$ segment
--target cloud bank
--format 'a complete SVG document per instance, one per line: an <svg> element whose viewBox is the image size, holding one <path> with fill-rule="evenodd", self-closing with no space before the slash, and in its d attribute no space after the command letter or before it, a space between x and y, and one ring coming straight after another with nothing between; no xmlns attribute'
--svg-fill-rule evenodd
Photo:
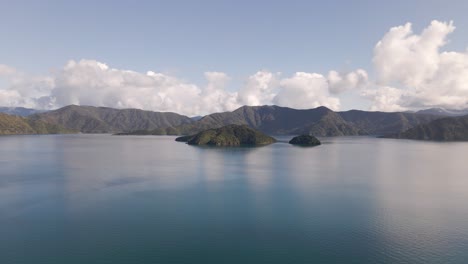
<svg viewBox="0 0 468 264"><path fill-rule="evenodd" d="M338 110L340 104L338 98L332 96L327 78L319 74L299 72L291 77L282 78L281 74L264 71L260 71L248 77L244 84L238 91L232 92L225 89L231 78L225 72L204 72L206 84L202 86L186 82L174 76L150 71L143 73L132 71L112 68L104 63L93 60L83 60L77 61L71 60L61 69L48 76L29 76L5 65L0 65L0 75L9 82L7 86L0 89L0 105L7 106L22 106L40 109L52 109L72 104L114 107L119 108L137 108L156 111L169 111L189 115L194 115L233 110L243 105L257 105L274 104L297 108L310 108L322 105Z"/></svg>
<svg viewBox="0 0 468 264"><path fill-rule="evenodd" d="M273 102L278 105L302 109L307 108L312 108L320 106L326 106L332 109L338 110L340 106L340 100L335 97L331 97L329 93L329 87L326 78L320 74L314 73L299 72L294 74L292 77L281 80L280 83L281 90L277 93L273 99Z"/></svg>
<svg viewBox="0 0 468 264"><path fill-rule="evenodd" d="M7 65L0 64L0 106L21 106L42 109L55 109L69 104L103 106L121 108L138 108L147 110L176 112L187 115L197 115L233 110L243 105L264 105L271 104L302 109L325 106L338 111L341 105L340 97L345 93L356 93L370 102L370 110L395 111L413 110L431 107L458 108L468 108L468 50L464 52L442 51L448 42L447 36L456 30L452 22L433 21L419 34L414 33L410 23L390 29L374 47L372 61L374 77L370 78L365 70L359 69L348 72L330 71L326 74L310 72L297 72L289 76L264 70L259 71L245 78L243 85L234 91L227 89L231 78L224 72L204 72L205 83L201 85L188 82L175 76L151 71L144 73L129 70L113 68L106 64L95 60L70 60L60 69L54 71L46 76L36 76L24 73Z"/></svg>
<svg viewBox="0 0 468 264"><path fill-rule="evenodd" d="M438 107L459 109L468 107L468 52L440 51L448 43L447 36L456 30L452 22L446 22L432 21L430 25L419 34L413 33L411 23L391 28L377 44L374 49L373 63L376 74L376 88L364 91L363 95L373 101L372 110L398 110L417 109L431 107Z"/></svg>

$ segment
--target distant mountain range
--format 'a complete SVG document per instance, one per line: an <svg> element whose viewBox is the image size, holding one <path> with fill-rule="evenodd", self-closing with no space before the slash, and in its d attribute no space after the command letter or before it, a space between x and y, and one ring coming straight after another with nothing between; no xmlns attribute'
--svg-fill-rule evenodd
<svg viewBox="0 0 468 264"><path fill-rule="evenodd" d="M40 113L34 113L25 117L2 114L0 120L0 134L32 134L77 132L86 133L117 133L137 135L192 135L207 129L219 128L230 124L245 125L270 135L289 135L308 134L319 136L389 135L400 138L440 138L427 131L433 131L429 127L448 127L455 126L463 131L462 119L444 118L444 115L455 114L455 112L443 112L433 109L425 110L413 113L405 112L372 112L355 110L336 112L324 107L302 110L276 106L243 106L231 112L216 113L200 117L193 118L169 112L155 112L136 109L116 109L104 107L81 106L71 105L56 110ZM453 140L451 136L444 136L439 140ZM19 113L26 115L26 110L16 108ZM462 136L455 136L456 140ZM36 111L31 108L27 111ZM461 131L456 134L466 133Z"/></svg>
<svg viewBox="0 0 468 264"><path fill-rule="evenodd" d="M320 107L313 109L301 110L284 107L274 106L244 106L234 111L211 114L203 117L200 120L178 126L162 127L152 130L141 130L135 131L129 134L178 135L187 135L194 134L207 129L216 128L231 124L246 125L270 135L303 134L310 134L318 136L382 135L392 133L399 133L414 126L432 121L440 116L412 113L402 113L370 112L354 110L343 112L335 112L325 107Z"/></svg>
<svg viewBox="0 0 468 264"><path fill-rule="evenodd" d="M38 110L29 108L19 107L0 107L0 113L5 113L5 114L21 116L25 117L34 114L38 113L47 112L43 110Z"/></svg>
<svg viewBox="0 0 468 264"><path fill-rule="evenodd" d="M189 117L169 112L155 112L136 109L117 109L104 107L82 106L71 105L55 110L29 116L30 119L52 124L60 125L68 129L78 131L84 133L111 133L126 132L136 130L150 130L162 127L179 126L179 125L188 124L194 122Z"/></svg>
<svg viewBox="0 0 468 264"><path fill-rule="evenodd" d="M453 116L461 116L468 115L468 109L463 109L459 110L453 109L435 108L431 108L429 109L421 110L415 113L425 114L429 114L443 116L448 116L446 117Z"/></svg>

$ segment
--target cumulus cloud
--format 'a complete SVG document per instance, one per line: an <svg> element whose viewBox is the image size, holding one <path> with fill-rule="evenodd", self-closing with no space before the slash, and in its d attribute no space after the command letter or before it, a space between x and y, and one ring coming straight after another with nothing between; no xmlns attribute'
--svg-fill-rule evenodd
<svg viewBox="0 0 468 264"><path fill-rule="evenodd" d="M297 108L311 108L323 105L336 110L340 107L340 95L345 92L357 92L370 101L372 110L394 111L413 110L431 107L458 108L468 108L468 50L461 52L443 50L448 42L448 36L456 30L453 22L432 21L421 33L414 33L410 23L391 28L375 46L372 59L374 76L370 78L365 70L361 69L347 72L329 71L327 75L311 72L297 72L289 76L264 70L259 71L246 78L244 84L235 91L227 89L231 79L225 72L204 72L206 83L200 85L188 82L180 78L166 74L150 71L145 73L113 68L104 63L93 60L70 61L62 68L52 72L47 76L36 76L27 74L7 65L0 64L0 106L22 106L43 109L52 109L71 104L103 106L122 108L137 108L156 111L170 111L188 115L196 115L233 110L243 105L266 105L273 104Z"/></svg>
<svg viewBox="0 0 468 264"><path fill-rule="evenodd" d="M54 84L54 80L47 76L37 76L25 74L12 67L5 65L0 65L0 81L3 81L5 87L0 86L0 106L9 106L13 107L16 106L33 107L44 108L38 105L46 98L49 96Z"/></svg>
<svg viewBox="0 0 468 264"><path fill-rule="evenodd" d="M21 96L17 91L11 90L0 90L0 105L3 106L11 107L12 106L22 105L26 105Z"/></svg>
<svg viewBox="0 0 468 264"><path fill-rule="evenodd" d="M171 111L188 114L227 110L235 107L232 103L236 96L224 90L224 85L230 78L223 73L216 73L210 72L204 73L208 84L204 87L185 82L175 77L150 71L145 74L127 70L114 69L103 63L92 60L84 60L76 61L70 60L62 69L55 72L50 76L32 76L18 72L10 67L2 65L0 72L7 83L4 87L0 87L0 105L9 106L22 106L43 109L51 109L71 104L82 105L107 106L121 108L138 108L159 111Z"/></svg>
<svg viewBox="0 0 468 264"><path fill-rule="evenodd" d="M361 95L370 100L374 102L370 109L372 111L384 111L388 112L397 111L403 111L408 110L400 105L401 100L405 97L405 91L391 87L385 86L378 89L371 89L363 91Z"/></svg>
<svg viewBox="0 0 468 264"><path fill-rule="evenodd" d="M338 110L340 105L339 99L331 96L329 82L323 75L316 73L297 72L291 77L282 78L280 73L274 73L264 70L256 73L248 78L245 85L239 90L237 100L240 105L268 105L273 104L281 106L303 109L314 108L320 106L326 106L332 109Z"/></svg>
<svg viewBox="0 0 468 264"><path fill-rule="evenodd" d="M280 85L281 89L275 96L273 100L274 103L281 106L286 106L303 109L321 106L325 106L335 110L339 110L340 103L339 99L330 96L327 80L324 76L316 73L297 72L294 76L281 80Z"/></svg>
<svg viewBox="0 0 468 264"><path fill-rule="evenodd" d="M156 109L160 111L174 111L187 112L187 108L190 107L191 99L196 97L201 91L194 85L185 83L173 77L162 74L151 72L145 74L127 70L122 70L110 68L105 64L91 60L82 60L78 62L71 61L56 75L56 85L51 94L51 98L55 99L58 106L73 104L80 105L111 106L111 107L128 108ZM174 96L180 96L179 100L175 100Z"/></svg>
<svg viewBox="0 0 468 264"><path fill-rule="evenodd" d="M380 86L379 91L366 91L363 96L368 96L373 93L375 97L369 96L374 100L372 108L383 110L410 109L417 109L431 107L458 108L468 108L468 52L440 51L447 43L447 36L456 29L452 22L446 22L432 21L430 25L419 34L413 33L411 23L392 28L377 44L374 50L373 64L377 75L376 84ZM388 86L395 87L390 89Z"/></svg>
<svg viewBox="0 0 468 264"><path fill-rule="evenodd" d="M237 93L233 92L227 92L226 87L231 78L227 74L220 72L205 72L205 77L207 81L207 86L202 91L201 96L202 103L199 108L195 110L198 114L218 112L226 111L235 109L241 106L239 104L237 101Z"/></svg>
<svg viewBox="0 0 468 264"><path fill-rule="evenodd" d="M350 90L365 88L368 83L368 75L366 71L362 69L357 69L356 71L352 71L344 74L340 74L339 72L331 70L328 74L328 79L329 89L332 94L338 94Z"/></svg>
<svg viewBox="0 0 468 264"><path fill-rule="evenodd" d="M7 65L1 64L0 65L0 76L7 76L12 75L16 73L16 69Z"/></svg>
<svg viewBox="0 0 468 264"><path fill-rule="evenodd" d="M279 77L279 73L275 74L264 70L263 71L259 71L253 75L248 77L245 85L239 90L238 95L238 103L245 105L262 105L271 104L273 99L278 91Z"/></svg>
<svg viewBox="0 0 468 264"><path fill-rule="evenodd" d="M243 86L237 91L228 91L227 86L231 78L224 72L204 72L206 84L202 86L187 82L170 75L150 71L143 73L127 70L111 68L107 64L93 60L82 60L78 61L70 60L62 69L52 72L50 76L31 76L18 72L10 67L2 65L0 69L2 73L9 80L6 88L0 88L0 105L11 106L23 106L42 109L52 109L72 104L81 105L106 106L120 108L136 108L157 111L169 111L189 115L195 115L226 111L231 111L243 105L262 105L277 104L283 106L302 108L310 108L324 105L337 110L339 106L339 99L330 96L328 80L320 74L299 72L289 78L282 78L280 73L273 73L265 70L259 71L248 77ZM354 84L360 82L345 76L342 82Z"/></svg>

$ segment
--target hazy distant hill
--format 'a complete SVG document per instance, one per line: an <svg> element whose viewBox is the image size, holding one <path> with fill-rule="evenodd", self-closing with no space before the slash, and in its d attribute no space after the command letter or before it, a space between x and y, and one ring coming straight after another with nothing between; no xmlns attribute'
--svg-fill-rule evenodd
<svg viewBox="0 0 468 264"><path fill-rule="evenodd" d="M393 133L399 133L417 125L426 123L441 117L434 115L413 113L393 112L371 112L356 110L350 110L352 111L339 112L339 115L345 120L351 124L363 134L368 135L381 135Z"/></svg>
<svg viewBox="0 0 468 264"><path fill-rule="evenodd" d="M0 135L26 134L51 134L68 133L77 132L66 129L59 125L52 124L48 124L38 120L33 120L29 118L5 114L0 112Z"/></svg>
<svg viewBox="0 0 468 264"><path fill-rule="evenodd" d="M189 118L191 118L191 120L196 121L197 121L203 118L203 116L194 116Z"/></svg>
<svg viewBox="0 0 468 264"><path fill-rule="evenodd" d="M425 114L427 114L443 116L461 116L468 115L468 109L457 110L455 109L434 108L433 108L428 109L422 110L421 110L416 113Z"/></svg>
<svg viewBox="0 0 468 264"><path fill-rule="evenodd" d="M351 134L356 135L360 133L345 121L336 113L325 107L320 107L315 109L301 110L276 106L244 106L232 112L215 113L205 116L198 121L185 125L150 131L138 131L137 134L194 134L207 129L216 128L232 124L241 125L245 125L271 135L312 133L316 135L324 135L337 136Z"/></svg>
<svg viewBox="0 0 468 264"><path fill-rule="evenodd" d="M302 110L276 106L243 106L234 111L207 115L198 120L174 113L145 111L136 109L116 109L104 107L81 106L71 105L56 110L32 115L22 121L27 123L33 129L29 131L26 125L18 133L22 134L37 130L44 131L77 131L85 133L113 133L171 135L185 135L194 134L207 129L217 128L232 124L245 125L271 135L300 134L311 134L317 136L381 135L400 133L412 127L430 122L441 116L417 113L404 113L370 112L354 110L343 112L335 112L325 107ZM19 125L21 120L17 119L11 123Z"/></svg>
<svg viewBox="0 0 468 264"><path fill-rule="evenodd" d="M60 125L68 129L75 130L85 133L110 133L123 132L135 130L150 130L163 127L177 126L193 122L190 118L179 114L167 112L155 112L136 109L118 109L103 107L81 106L72 105L44 113L32 115L30 118L34 120L38 120L46 123Z"/></svg>
<svg viewBox="0 0 468 264"><path fill-rule="evenodd" d="M161 128L150 131L137 131L133 134L194 134L207 129L220 127L231 124L245 125L271 135L292 134L312 134L316 136L370 135L380 135L392 133L398 133L416 125L426 123L440 117L437 116L411 113L392 113L359 111L355 110L343 112L335 112L325 107L320 107L313 109L301 110L284 107L274 106L244 106L234 111L211 114L204 117L196 122L179 126L165 128Z"/></svg>
<svg viewBox="0 0 468 264"><path fill-rule="evenodd" d="M444 141L468 141L468 115L460 117L448 117L435 120L426 124L419 125L409 129L399 134L386 136L387 137L399 138L408 139L427 140Z"/></svg>
<svg viewBox="0 0 468 264"><path fill-rule="evenodd" d="M0 107L0 113L5 113L5 114L21 116L25 117L34 114L44 112L46 112L42 110L38 110L29 108L19 107Z"/></svg>
<svg viewBox="0 0 468 264"><path fill-rule="evenodd" d="M306 110L299 110L290 108L275 106L244 106L232 112L218 113L206 116L190 126L198 129L218 127L230 124L244 124L268 134L304 134L302 133L326 134L335 136L347 134L357 134L358 132L338 115L326 107L322 107Z"/></svg>

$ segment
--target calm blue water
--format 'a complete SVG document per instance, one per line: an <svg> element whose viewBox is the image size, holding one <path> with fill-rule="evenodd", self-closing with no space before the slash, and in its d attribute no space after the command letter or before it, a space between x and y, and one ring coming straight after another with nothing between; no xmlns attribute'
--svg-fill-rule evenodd
<svg viewBox="0 0 468 264"><path fill-rule="evenodd" d="M296 147L281 143L259 148L201 148L175 142L173 137L142 137L99 135L62 135L58 136L0 136L0 263L239 263L468 263L468 143L436 143L360 137L322 139L323 146L311 148Z"/></svg>

